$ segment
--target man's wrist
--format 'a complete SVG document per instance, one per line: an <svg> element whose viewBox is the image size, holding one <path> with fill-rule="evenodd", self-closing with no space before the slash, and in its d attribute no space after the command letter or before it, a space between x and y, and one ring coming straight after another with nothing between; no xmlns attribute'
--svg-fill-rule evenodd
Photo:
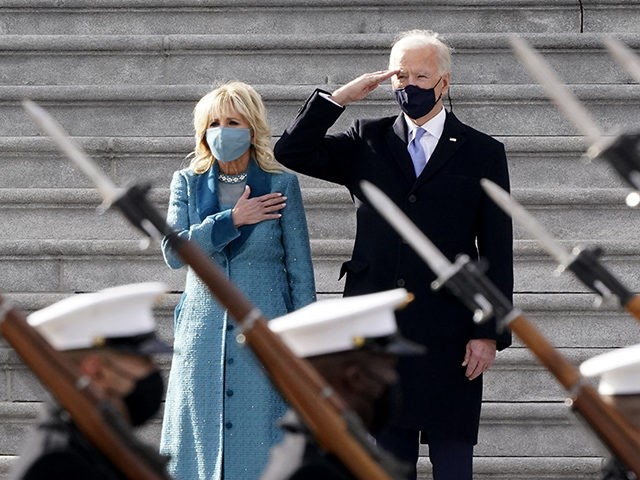
<svg viewBox="0 0 640 480"><path fill-rule="evenodd" d="M322 91L318 92L319 96L333 103L337 106L341 108L345 107L344 103L338 99L335 98L335 96L326 92Z"/></svg>

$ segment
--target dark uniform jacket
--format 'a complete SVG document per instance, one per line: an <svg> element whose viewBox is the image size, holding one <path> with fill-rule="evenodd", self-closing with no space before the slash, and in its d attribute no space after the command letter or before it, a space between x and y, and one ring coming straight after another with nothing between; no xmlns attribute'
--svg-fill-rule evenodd
<svg viewBox="0 0 640 480"><path fill-rule="evenodd" d="M67 413L53 406L47 408L47 417L40 421L22 451L19 459L12 469L10 480L49 480L54 479L77 480L118 480L126 478L90 443L83 436L69 419Z"/></svg>
<svg viewBox="0 0 640 480"><path fill-rule="evenodd" d="M432 292L429 285L435 277L426 265L367 202L360 188L360 180L368 180L388 195L452 262L458 254L467 254L471 259L486 258L489 264L488 277L510 300L513 287L512 230L511 220L483 192L479 180L484 176L508 191L509 183L506 157L503 145L491 137L463 124L451 113L447 113L443 134L422 174L416 179L407 147L407 128L403 116L355 121L347 131L330 135L326 133L345 109L323 98L317 90L309 99L275 146L277 161L296 171L346 186L357 204L357 233L351 259L342 266L342 274L346 273L345 296L358 295L402 287L415 294L417 299L396 314L402 335L427 346L427 355L402 358L398 364L403 397L403 408L396 424L419 429L428 437L476 442L482 395L482 379L467 380L462 365L467 342L474 338L496 339L498 350L511 344L511 335L507 332L497 335L494 320L479 326L473 323L471 313L454 297L444 291Z"/></svg>
<svg viewBox="0 0 640 480"><path fill-rule="evenodd" d="M269 460L259 480L356 480L356 478L342 463L337 457L324 451L316 442L314 438L293 411L289 411L279 422L285 433L283 440L278 444L271 448ZM401 478L400 474L405 475L404 464L399 464L392 467L396 468L399 475L393 478Z"/></svg>
<svg viewBox="0 0 640 480"><path fill-rule="evenodd" d="M317 444L314 439L301 424L286 424L287 431L282 441L271 449L269 461L260 479L265 480L357 480L354 476L347 470L337 458L324 452Z"/></svg>

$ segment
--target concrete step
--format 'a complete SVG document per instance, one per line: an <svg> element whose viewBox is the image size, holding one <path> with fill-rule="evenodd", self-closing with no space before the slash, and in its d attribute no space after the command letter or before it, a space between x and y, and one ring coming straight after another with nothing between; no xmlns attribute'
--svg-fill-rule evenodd
<svg viewBox="0 0 640 480"><path fill-rule="evenodd" d="M602 456L607 455L587 428L577 423L575 418L563 404L520 404L514 405L484 403L480 430L480 441L475 450L474 467L476 472L473 478L536 479L542 478L565 479L596 479ZM0 464L7 469L20 451L29 429L36 420L41 408L39 402L1 402L0 415L4 419L0 427L0 444L7 453ZM138 432L139 437L149 444L158 445L160 422L156 420ZM419 465L420 478L429 478L430 467L427 447L422 447ZM4 470L0 466L0 475Z"/></svg>
<svg viewBox="0 0 640 480"><path fill-rule="evenodd" d="M198 1L194 0L104 0L98 3L87 0L67 0L63 3L46 0L33 0L26 5L22 0L4 0L0 9L0 34L23 34L34 32L45 34L177 34L188 32L196 34L245 32L250 33L392 33L413 28L429 28L441 32L622 32L637 32L637 12L632 3L619 0L606 0L584 5L575 1L561 0L541 7L538 2L523 0L498 1L494 0L442 0L425 3L419 0L401 0L388 5L368 0L353 0L347 5L339 0L281 0L241 1L230 4L221 0Z"/></svg>
<svg viewBox="0 0 640 480"><path fill-rule="evenodd" d="M631 315L614 305L595 306L595 295L588 293L515 293L514 304L551 344L558 348L569 349L584 349L592 352L597 350L626 346L638 333L638 323ZM88 290L64 290L62 284L57 291L52 290L11 292L2 286L3 295L13 301L23 312L28 313L56 302L74 293ZM163 337L169 341L172 337L172 324L173 310L179 299L179 293L170 293L162 298L155 310L155 315L160 324ZM90 291L130 282L123 271L124 277L118 282L105 282ZM337 298L341 296L341 292L320 293L317 299ZM514 348L524 348L523 343L514 335ZM536 359L527 358L528 363L537 364ZM146 280L156 279L167 281L159 275ZM183 285L171 291L181 293Z"/></svg>
<svg viewBox="0 0 640 480"><path fill-rule="evenodd" d="M565 292L569 293L586 292L587 288L569 270L558 275L558 264L535 240L515 240L514 245L514 261L515 291L522 292L533 292L546 293ZM635 263L638 256L639 246L633 242L589 239L591 240L562 240L558 242L566 251L571 251L574 246L593 247L597 246L603 248L605 253L601 260L603 266L607 269L632 292L640 291L640 283L637 276L640 266ZM611 239L618 235L616 230L616 235L612 234Z"/></svg>
<svg viewBox="0 0 640 480"><path fill-rule="evenodd" d="M193 136L175 137L76 137L72 140L84 149L116 185L124 185L130 182L148 182L157 187L168 187L174 171L183 167L186 155L193 150L194 145ZM0 162L3 167L3 174L0 178L0 188L89 188L94 186L86 176L81 174L70 160L61 154L58 148L45 136L17 136L15 137L0 137Z"/></svg>
<svg viewBox="0 0 640 480"><path fill-rule="evenodd" d="M513 189L513 196L550 232L560 240L585 240L598 242L612 239L633 241L635 234L634 226L640 221L640 210L630 208L623 202L629 190L591 188L566 190L553 188L547 189ZM352 238L355 231L355 223L354 208L347 190L342 188L307 188L302 192L311 238L328 239ZM528 231L516 224L514 228L514 239L533 239Z"/></svg>
<svg viewBox="0 0 640 480"><path fill-rule="evenodd" d="M522 342L514 336L515 342L514 346L498 353L495 364L485 375L485 383L483 396L484 402L563 402L569 395L559 382L556 377L549 372L528 348L522 346ZM575 348L557 348L556 351L566 359L571 365L578 366L586 360L596 355L612 349L614 347L602 348L586 348L579 346ZM553 345L556 337L565 338L572 335L582 338L588 336L587 321L573 330L570 325L566 325L551 316L548 321L554 323L555 338L550 335L546 336L547 340ZM634 330L637 337L637 321L629 317L623 325L623 330L628 332ZM606 322L601 322L596 330L604 332L606 338ZM629 346L631 342L627 341L620 346Z"/></svg>
<svg viewBox="0 0 640 480"><path fill-rule="evenodd" d="M588 293L515 293L514 304L553 346L570 351L584 349L584 355L591 356L593 352L606 349L625 346L637 336L639 325L631 315L615 305L607 305L595 306L595 295ZM77 292L92 291L129 282L126 271L121 269L122 278L115 282L95 283L92 289L74 290L65 285L59 285L57 290L35 289L13 292L2 286L2 294L16 304L26 314L45 307ZM154 311L160 325L163 338L170 340L173 334L173 310L179 299L184 284L175 289L170 285L172 292L162 297ZM530 366L538 363L536 359L522 354L525 345L514 335L514 347L499 356L499 366L504 361L506 366L511 359L511 352L518 348L517 362L525 363ZM324 293L319 291L318 300L341 297L341 291ZM164 276L159 274L146 280L158 280L166 282ZM580 362L585 358L570 358L571 362ZM0 345L4 345L1 338Z"/></svg>
<svg viewBox="0 0 640 480"><path fill-rule="evenodd" d="M598 480L600 476L600 470L602 459L598 457L582 457L578 456L558 457L476 457L474 459L474 479L481 480ZM419 478L430 479L431 468L427 458L422 458L419 464Z"/></svg>
<svg viewBox="0 0 640 480"><path fill-rule="evenodd" d="M525 451L527 456L538 457L599 456L605 453L600 445L592 436L591 431L580 424L574 414L563 403L522 403L490 403L484 402L482 411L479 442L473 452L478 456L521 456Z"/></svg>
<svg viewBox="0 0 640 480"><path fill-rule="evenodd" d="M0 128L0 136L33 136L39 133L21 107L22 99L29 98L41 104L74 136L154 136L189 136L192 131L192 110L198 99L211 89L206 85L198 85L90 86L0 86L0 113L5 120ZM451 88L454 113L463 121L491 135L498 136L554 136L575 135L575 129L565 121L555 106L547 100L540 86L531 85L456 85ZM571 88L585 104L605 132L637 124L639 115L637 105L640 94L640 85L576 85ZM289 124L304 101L313 90L314 86L257 85L257 90L264 96L272 131L278 135ZM384 86L373 92L369 99L349 106L347 111L336 123L333 130L346 129L354 118L364 118L382 115L396 115L398 111L389 86ZM336 86L317 84L331 91Z"/></svg>
<svg viewBox="0 0 640 480"><path fill-rule="evenodd" d="M0 231L0 239L63 239L68 238L112 240L125 237L136 238L137 231L115 210L109 210L100 216L96 210L102 200L97 190L80 188L49 189L31 188L19 189L0 189L0 221L6 228ZM558 240L567 240L597 242L615 239L619 241L635 241L635 227L640 220L640 210L629 208L623 203L628 189L600 189L594 188L569 190L549 189L532 189L514 190L514 197ZM341 187L331 188L304 188L303 198L310 235L313 239L329 240L352 239L355 232L355 210L347 190ZM148 198L164 216L169 197L169 188L152 189ZM519 239L532 239L531 235L518 225L514 225L514 238ZM77 177L83 174L76 172ZM73 182L71 175L68 181Z"/></svg>
<svg viewBox="0 0 640 480"><path fill-rule="evenodd" d="M474 478L480 480L596 480L600 478L599 471L602 459L598 457L474 457ZM10 467L17 457L4 455L0 459L0 480L8 479ZM422 480L431 479L431 467L427 458L421 457L419 461L418 478Z"/></svg>
<svg viewBox="0 0 640 480"><path fill-rule="evenodd" d="M620 188L626 185L606 162L593 162L586 164L582 157L587 146L582 137L498 137L505 145L509 163L511 182L514 189L535 188ZM173 172L185 165L184 159L187 153L193 149L193 138L186 137L74 137L74 141L80 145L119 186L131 181L146 181L157 187L168 187ZM0 178L0 188L87 188L93 186L86 177L78 176L73 165L46 137L0 137L0 161L3 166L3 174ZM302 188L313 188L336 187L327 182L299 175Z"/></svg>
<svg viewBox="0 0 640 480"><path fill-rule="evenodd" d="M161 279L169 284L172 290L180 290L184 283L184 270L170 270L164 264L157 246L143 252L139 250L140 233L128 231L123 219L105 230L120 232L119 238L105 239L99 238L42 240L38 239L0 239L0 255L3 267L3 290L14 292L36 292L40 291L67 292L94 290L106 285L147 281L151 279ZM588 292L587 288L568 271L558 275L556 262L534 240L517 240L514 245L515 265L515 288L518 293L581 293ZM321 293L338 293L342 291L344 279L339 282L338 277L341 264L351 256L352 240L326 240L311 238L317 291ZM635 241L582 241L587 246L601 246L604 250L603 263L630 291L640 291L638 255L640 248ZM560 240L559 244L569 251L578 241ZM86 229L105 228L97 223L84 225L77 233L83 233Z"/></svg>
<svg viewBox="0 0 640 480"><path fill-rule="evenodd" d="M389 45L393 43L394 34L317 34L289 35L244 33L222 35L0 35L0 50L4 67L0 76L0 85L177 85L185 83L185 72L190 83L205 85L222 76L242 79L250 84L314 85L318 83L343 84L365 72L381 70L388 65ZM568 84L600 84L606 75L606 84L630 83L629 75L617 65L604 47L602 33L547 33L523 35L547 60ZM454 85L469 84L531 84L531 77L514 56L508 41L511 34L481 33L453 33L443 36L455 50L452 74ZM632 48L640 48L640 34L619 34L620 40ZM255 63L269 65L267 69L257 68Z"/></svg>
<svg viewBox="0 0 640 480"><path fill-rule="evenodd" d="M604 454L602 447L592 436L591 430L587 426L580 424L574 414L562 403L498 403L484 402L480 428L481 436L474 452L479 457L519 457L523 456L538 457L600 456ZM0 402L0 418L4 417L0 429L0 449L7 454L15 455L20 453L22 441L38 417L41 399L23 402L4 401ZM153 423L140 432L140 437L153 444L157 444L159 438L160 422L157 418ZM423 454L429 452L425 446ZM522 435L525 430L527 435Z"/></svg>

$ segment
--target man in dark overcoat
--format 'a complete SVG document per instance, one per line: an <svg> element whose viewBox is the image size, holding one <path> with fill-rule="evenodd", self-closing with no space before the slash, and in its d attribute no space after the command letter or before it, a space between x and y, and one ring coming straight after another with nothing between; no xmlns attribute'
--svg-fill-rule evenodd
<svg viewBox="0 0 640 480"><path fill-rule="evenodd" d="M420 441L428 444L435 480L463 480L472 478L473 447L477 442L482 393L482 373L492 366L497 351L511 345L509 332L497 333L494 319L481 325L473 323L471 312L443 290L433 292L429 287L435 275L367 202L360 188L361 179L370 181L388 195L451 261L459 254L488 260L488 277L510 299L513 290L512 226L510 220L482 191L479 180L486 177L508 191L509 183L506 155L502 143L462 123L443 108L442 97L449 91L451 59L449 48L431 31L409 31L401 35L391 50L389 69L360 76L332 93L315 90L275 146L276 157L284 165L298 172L347 186L357 205L357 231L351 259L342 265L341 276L346 274L344 296L359 295L403 286L416 296L416 300L397 315L402 335L426 346L428 352L424 357L404 358L399 363L403 400L402 412L394 426L378 437L381 446L416 466ZM328 131L349 104L363 99L389 77L401 112L398 116L354 121L347 131L328 135ZM416 478L415 468L409 478Z"/></svg>

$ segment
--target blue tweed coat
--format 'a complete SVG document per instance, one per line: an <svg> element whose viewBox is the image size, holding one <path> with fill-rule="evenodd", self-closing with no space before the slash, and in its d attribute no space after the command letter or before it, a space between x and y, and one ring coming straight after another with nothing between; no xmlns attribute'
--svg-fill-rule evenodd
<svg viewBox="0 0 640 480"><path fill-rule="evenodd" d="M234 327L225 310L215 301L199 278L189 268L183 297L176 309L174 328L174 351L168 385L161 441L161 452L171 456L170 473L179 480L208 479L253 479L258 477L267 460L270 446L281 438L275 422L286 410L286 405L270 383L252 352L236 343ZM266 173L251 160L247 180L252 197L279 191L289 199L280 219L266 221L236 229L233 224L230 210L220 210L216 193L217 163L207 173L198 175L187 169L175 172L172 181L167 223L182 236L198 243L235 284L270 319L288 313L315 300L315 288L306 221L297 177L290 173ZM176 253L163 242L163 252L167 265L176 270L184 265Z"/></svg>

